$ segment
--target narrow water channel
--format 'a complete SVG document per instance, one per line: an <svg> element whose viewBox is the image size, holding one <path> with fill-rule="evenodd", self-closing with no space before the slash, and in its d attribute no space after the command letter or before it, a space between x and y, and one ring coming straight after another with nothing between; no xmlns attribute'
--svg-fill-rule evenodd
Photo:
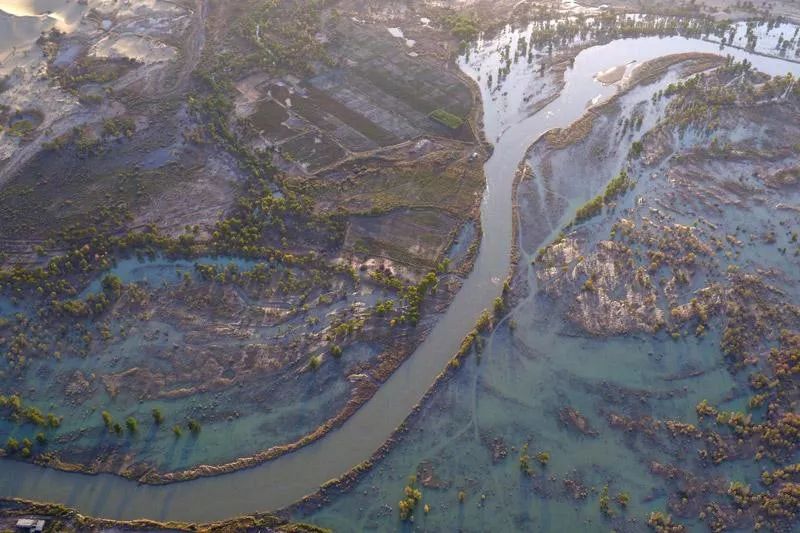
<svg viewBox="0 0 800 533"><path fill-rule="evenodd" d="M688 52L721 52L717 44L679 37L620 40L586 49L576 57L573 67L566 72L566 85L558 98L531 117L521 110L534 67L512 70L501 94L493 93L486 83L488 73L496 73L500 64L497 50L516 35L502 33L496 40L479 43L478 49L460 63L461 68L481 85L487 138L495 144L494 154L486 163L487 188L482 203L483 243L474 269L453 303L417 351L358 412L339 429L322 440L299 451L263 465L227 475L162 486L146 486L112 475L92 476L62 472L13 461L0 461L0 496L64 503L90 515L119 519L149 518L161 520L210 521L256 511L266 511L285 507L369 457L402 422L458 348L461 341L483 311L501 291L502 282L508 271L512 236L512 185L515 172L528 147L548 129L566 126L582 116L589 104L609 97L617 88L594 82L595 73L634 61L641 62L670 54ZM756 68L768 74L800 73L800 65L728 48L720 53L751 61Z"/></svg>

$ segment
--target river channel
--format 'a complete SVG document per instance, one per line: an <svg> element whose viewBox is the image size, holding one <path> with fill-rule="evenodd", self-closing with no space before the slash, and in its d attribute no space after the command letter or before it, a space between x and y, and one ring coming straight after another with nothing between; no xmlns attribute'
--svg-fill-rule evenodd
<svg viewBox="0 0 800 533"><path fill-rule="evenodd" d="M515 172L531 144L551 128L564 127L581 117L589 106L613 95L618 87L599 83L594 78L597 73L622 65L634 64L670 54L692 52L728 53L738 59L748 59L758 69L770 75L800 72L800 64L734 49L720 50L719 44L681 37L624 39L582 50L565 74L565 86L558 97L533 115L524 111L531 76L538 76L534 65L512 69L500 92L488 86L486 77L500 66L499 48L510 41L515 43L520 34L506 31L493 41L480 42L470 56L459 61L460 68L481 86L486 136L495 149L485 166L487 185L482 204L483 241L475 266L455 300L417 351L349 421L323 439L296 452L257 467L229 474L163 486L141 485L114 475L87 475L63 472L5 459L0 464L0 496L62 503L87 514L112 519L142 518L199 522L223 519L250 512L276 510L289 505L371 456L404 420L460 346L461 340L472 328L482 311L500 294L509 269L512 240L512 188Z"/></svg>

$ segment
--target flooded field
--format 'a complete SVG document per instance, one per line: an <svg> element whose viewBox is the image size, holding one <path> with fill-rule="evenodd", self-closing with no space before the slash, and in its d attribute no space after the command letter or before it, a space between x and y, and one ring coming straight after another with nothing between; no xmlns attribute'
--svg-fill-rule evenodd
<svg viewBox="0 0 800 533"><path fill-rule="evenodd" d="M67 471L110 473L150 483L165 483L229 472L271 460L323 437L363 405L423 339L469 272L480 237L474 228L485 183L481 163L482 148L465 120L476 104L468 84L456 72L442 75L432 62L407 55L407 45L371 25L309 13L296 19L281 11L292 6L255 2L229 9L220 3L122 2L77 3L88 10L74 26L33 33L29 51L13 50L0 96L0 341L6 362L0 377L6 455ZM297 55L309 61L288 71L269 59L284 43L266 43L276 35L276 10L299 25L286 35L308 47ZM427 84L425 95L410 89L408 74ZM224 59L232 55L247 59L232 70ZM200 53L217 58L218 65L201 64ZM325 48L312 28L325 29Z"/></svg>
<svg viewBox="0 0 800 533"><path fill-rule="evenodd" d="M756 207L710 191L730 188L731 171L709 166L692 174L683 193L675 169L633 163L631 189L607 214L567 235L581 242L580 250L564 251L560 261L552 255L566 243L540 253L581 212L579 208L604 189L612 176L627 168L630 151L656 124L669 131L671 110L658 95L673 84L687 64L660 73L658 82L632 88L611 104L596 109L589 131L572 126L566 136L547 136L534 144L525 161L530 171L518 189L521 267L515 281L515 303L477 350L407 424L390 454L345 494L327 493L333 502L303 516L334 529L397 530L399 500L409 501L407 485L421 492L411 504L414 519L405 523L407 530L500 530L641 531L668 522L667 514L692 531L724 523L728 529L747 531L762 520L731 506L727 479L757 489L765 472L792 460L793 449L775 463L758 463L745 453L728 450L733 459L710 461L688 437L702 421L698 405L705 400L728 412L747 410L748 381L731 370L720 348L725 323L701 331L673 323L666 333L653 333L675 319L637 306L647 299L626 292L624 266L608 272L606 244L596 244L626 227L662 223L697 226L698 219L719 236L727 231L754 236L741 251L720 253L722 265L696 269L682 295L725 279L731 272L728 262L749 273L775 269L768 279L797 302L797 247L792 236L797 227L797 189L791 185L776 195L769 181L756 190L773 196ZM600 70L675 53L714 51L704 43L669 38L616 42L579 53L561 96L533 117L540 122L564 112L563 99L570 94L571 73L582 68ZM738 128L714 130L701 123L684 129L670 149L686 155L711 143L757 144L768 154L770 142L791 144L798 131L775 116L766 123L789 130L768 138L760 137L761 119L738 119ZM496 131L501 145L510 131L500 119L493 127L491 118L514 113L524 99L525 82L515 82L513 65L506 84L483 96L501 111L487 114L487 132ZM520 36L515 33L474 50L470 57L482 80L498 71L498 63L487 59L513 51ZM583 82L574 103L599 102L609 94L602 85ZM740 55L771 75L799 71L796 65ZM755 237L773 232L790 248ZM711 189L695 181L702 175L716 177ZM652 150L663 138L652 134L643 143ZM743 158L729 164L750 177ZM673 163L668 150L648 159ZM753 163L759 176L770 164L756 158ZM796 154L781 165L794 169ZM788 84L777 88L773 94L783 95ZM787 209L775 208L784 197Z"/></svg>
<svg viewBox="0 0 800 533"><path fill-rule="evenodd" d="M568 310L537 291L536 270L527 266L573 217L579 206L597 194L622 167L631 146L664 115L665 103L652 98L697 66L704 56L685 56L668 65L646 84L630 83L593 126L607 128L595 162L544 151L540 135L553 128L565 128L585 114L587 107L610 99L620 88L612 81L604 85L594 79L598 73L628 64L619 84L636 78L634 66L668 55L694 53L731 54L770 76L800 69L790 63L696 39L679 37L620 40L583 50L565 67L563 85L554 74L541 75L535 50L531 61L517 51L532 38L533 27L477 43L461 61L461 68L482 88L485 133L496 149L485 166L488 184L482 207L485 239L473 271L451 306L416 352L349 421L324 439L268 464L231 474L160 487L139 485L112 475L84 476L5 461L1 494L63 502L91 514L112 517L205 520L286 506L368 457L394 432L446 364L485 307L502 292L512 241L512 184L520 163L527 160L535 176L520 184L520 272L514 284L514 307L481 344L480 354L469 358L410 421L395 447L349 491L318 511L301 511L306 519L338 529L397 529L396 503L413 474L431 511L416 510L416 524L431 529L457 527L479 530L501 523L504 529L562 527L570 529L606 528L597 502L606 484L613 499L624 493L635 496L615 505L615 526L638 531L650 511L665 509L668 495L649 463L669 457L671 447L645 456L634 440L607 423L601 409L694 421L694 408L703 398L732 409L737 397L720 404L737 383L720 362L718 332L673 341L670 336L639 333L603 340L582 333L562 315ZM259 414L238 424L236 436L221 431L198 447L157 441L147 445L154 457L169 458L169 468L227 457L226 442L250 442L262 448L264 423L279 412ZM118 264L115 271L122 279L162 287L179 283L191 263L140 263L134 260ZM760 473L737 464L720 465L719 471L750 480ZM182 409L201 409L215 400L194 399ZM132 412L145 419L154 404L144 402ZM520 470L520 459L529 456L534 476ZM335 402L336 388L313 401ZM16 312L15 304L4 301L3 314ZM172 343L169 328L159 328L165 342ZM635 132L622 124L634 114ZM634 188L625 201L646 193ZM242 272L253 265L238 264Z"/></svg>
<svg viewBox="0 0 800 533"><path fill-rule="evenodd" d="M77 295L82 299L105 293L103 285L112 275L123 284L135 284L141 297L155 305L138 306L139 319L131 321L120 318L109 322L108 340L88 358L69 353L72 342L61 342L60 361L41 360L29 365L25 374L29 390L36 391L35 404L54 412L60 419L57 442L50 444L50 450L60 454L65 461L90 463L91 467L131 469L134 460L162 471L184 470L199 464L219 464L295 440L317 428L348 400L348 387L333 376L341 370L330 364L320 372L304 374L298 371L307 363L307 354L294 364L264 351L267 343L280 345L302 321L290 319L290 309L255 295L255 290L241 287L240 292L203 287L191 288L194 282L202 286L210 269L229 275L283 271L281 267L253 261L203 257L197 261L176 261L163 258L152 261L124 260ZM383 296L380 290L342 299L338 293L348 285L341 277L323 297L331 300L311 312L324 328L331 315L351 306L372 305ZM350 356L356 361L367 361L376 356L378 350L366 343L354 346ZM98 422L102 412L110 418L104 425L114 427L132 419L142 426L134 435L127 428L117 434ZM189 420L205 420L203 439L192 436L185 426ZM21 441L26 435L11 421L3 421L1 428ZM209 297L221 299L206 320L200 319ZM309 411L304 405L315 395L328 408ZM208 359L205 349L220 357L237 356L239 362ZM274 316L251 326L243 324L269 312ZM3 386L29 399L27 390L15 388L13 381ZM153 425L153 410L159 410L164 421ZM274 374L280 366L288 371L282 376ZM172 305L172 301L183 301L187 308ZM254 326L255 336L241 333ZM10 308L4 320L15 320ZM253 377L271 375L263 383ZM162 430L162 425L187 434ZM237 378L251 383L235 385ZM213 339L202 332L214 331ZM232 438L238 445L231 449Z"/></svg>
<svg viewBox="0 0 800 533"><path fill-rule="evenodd" d="M693 530L722 524L733 531L791 523L794 502L790 466L797 453L796 386L785 370L800 345L798 290L797 93L798 28L785 22L736 22L643 15L608 16L600 9L500 30L463 43L456 64L419 58L431 20L396 25L294 12L292 22L312 31L293 42L309 56L290 73L277 69L269 39L298 31L275 27L271 4L236 25L235 40L213 28L215 6L147 2L136 4L0 2L0 69L23 64L32 80L38 64L18 49L40 41L50 79L36 86L62 103L57 112L37 103L16 73L0 107L0 227L1 263L0 338L7 363L0 374L3 451L0 496L59 502L100 518L205 521L288 507L291 517L339 530L642 530L680 523ZM221 65L199 65L204 45L217 51ZM239 48L260 50L244 66L232 60ZM485 160L477 126L494 149Z"/></svg>

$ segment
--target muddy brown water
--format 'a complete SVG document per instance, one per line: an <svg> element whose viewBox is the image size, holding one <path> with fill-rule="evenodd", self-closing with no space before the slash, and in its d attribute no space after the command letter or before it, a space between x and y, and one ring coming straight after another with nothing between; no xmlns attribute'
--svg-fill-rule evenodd
<svg viewBox="0 0 800 533"><path fill-rule="evenodd" d="M159 520L210 521L258 511L269 511L289 505L364 460L380 447L419 401L438 374L444 368L483 310L499 295L508 270L512 236L512 186L515 172L529 146L548 129L566 126L583 115L589 102L597 102L612 95L616 88L599 84L592 78L599 71L632 61L641 62L677 52L721 52L716 44L693 39L656 37L617 41L585 50L576 57L573 68L566 72L566 85L558 98L533 116L517 112L525 95L526 79L512 80L502 98L494 97L481 80L487 137L495 144L495 152L485 165L487 186L482 205L483 241L475 267L452 304L417 351L349 421L322 440L267 464L229 474L163 486L147 486L109 474L92 476L58 471L12 460L0 460L0 496L63 503L89 515L118 519L150 518ZM500 44L489 41L480 43L470 62L460 64L466 74L484 80L487 73L496 72L499 66L487 51ZM800 65L727 48L722 54L729 53L738 59L746 58L760 70L773 75L800 72Z"/></svg>

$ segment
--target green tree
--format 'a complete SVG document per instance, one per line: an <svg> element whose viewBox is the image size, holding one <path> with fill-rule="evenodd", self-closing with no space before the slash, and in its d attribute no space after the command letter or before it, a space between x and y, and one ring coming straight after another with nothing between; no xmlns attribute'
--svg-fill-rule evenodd
<svg viewBox="0 0 800 533"><path fill-rule="evenodd" d="M550 455L549 452L543 451L542 451L538 453L536 457L539 462L543 465L547 465L550 459Z"/></svg>
<svg viewBox="0 0 800 533"><path fill-rule="evenodd" d="M610 506L609 489L608 485L605 485L601 491L599 498L599 506L602 513L606 516L610 517L613 515L613 511Z"/></svg>
<svg viewBox="0 0 800 533"><path fill-rule="evenodd" d="M47 424L52 428L57 428L59 427L61 423L61 419L51 413L50 412L47 416Z"/></svg>
<svg viewBox="0 0 800 533"><path fill-rule="evenodd" d="M620 492L616 497L616 499L618 503L621 507L627 507L630 501L630 496L628 492Z"/></svg>
<svg viewBox="0 0 800 533"><path fill-rule="evenodd" d="M107 295L115 297L119 297L123 286L122 281L119 277L113 274L107 274L102 280L102 286L104 291Z"/></svg>

